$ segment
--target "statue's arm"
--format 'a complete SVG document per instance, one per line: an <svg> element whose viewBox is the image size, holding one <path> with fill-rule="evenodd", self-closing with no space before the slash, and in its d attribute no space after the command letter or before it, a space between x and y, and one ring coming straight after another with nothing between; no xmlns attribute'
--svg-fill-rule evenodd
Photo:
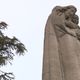
<svg viewBox="0 0 80 80"><path fill-rule="evenodd" d="M71 28L69 29L74 29L78 28L78 25L74 23L71 21L69 21L65 20L65 23L66 27Z"/></svg>
<svg viewBox="0 0 80 80"><path fill-rule="evenodd" d="M71 31L73 30L65 26L67 25L64 24L60 24L62 25L58 24L60 25L56 24L57 26L55 27L59 27L62 31L63 32L70 35L74 37L76 37L76 35L74 31Z"/></svg>

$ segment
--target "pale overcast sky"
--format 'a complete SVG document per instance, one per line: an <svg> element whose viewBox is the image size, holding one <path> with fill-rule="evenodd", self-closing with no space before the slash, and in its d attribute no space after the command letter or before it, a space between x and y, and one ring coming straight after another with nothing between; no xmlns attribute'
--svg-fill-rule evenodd
<svg viewBox="0 0 80 80"><path fill-rule="evenodd" d="M46 21L48 17L51 12L52 8L56 6L57 5L65 6L69 5L73 5L77 7L78 11L77 13L80 17L80 0L0 0L0 21L4 21L8 23L9 25L7 30L5 30L6 34L10 36L15 36L23 42L28 50L28 52L24 55L26 56L16 57L15 59L12 66L10 65L4 66L4 68L1 68L5 71L9 71L13 72L16 78L14 79L17 80L42 80L42 62L43 52L44 30L46 22Z"/></svg>

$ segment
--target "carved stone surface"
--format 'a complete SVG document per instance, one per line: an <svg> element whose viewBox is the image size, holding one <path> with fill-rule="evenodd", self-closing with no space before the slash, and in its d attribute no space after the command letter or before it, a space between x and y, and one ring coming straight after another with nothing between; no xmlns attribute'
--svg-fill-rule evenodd
<svg viewBox="0 0 80 80"><path fill-rule="evenodd" d="M79 22L79 18L76 14L77 9L74 6L70 5L71 6L60 7L62 6L57 6L54 8L53 8L52 12L48 18L45 29L44 42L44 46L43 63L42 80L80 80L80 29L78 24Z"/></svg>

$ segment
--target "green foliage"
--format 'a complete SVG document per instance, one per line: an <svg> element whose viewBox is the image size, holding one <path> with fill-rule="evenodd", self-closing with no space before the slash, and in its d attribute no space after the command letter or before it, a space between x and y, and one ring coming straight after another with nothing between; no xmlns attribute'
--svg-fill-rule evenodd
<svg viewBox="0 0 80 80"><path fill-rule="evenodd" d="M14 80L15 79L13 73L8 73L1 71L2 73L0 76L0 80Z"/></svg>
<svg viewBox="0 0 80 80"><path fill-rule="evenodd" d="M11 60L13 60L15 55L24 55L24 53L26 50L26 49L23 43L22 43L15 37L11 38L7 36L4 35L1 30L4 29L6 29L8 25L4 22L1 22L0 25L0 66L3 66L7 64L7 63L11 63ZM0 71L1 72L3 73L1 74L0 75L0 80L13 80L14 78L12 73L8 73ZM14 54L14 52L15 52L15 53ZM11 75L12 75L12 76L11 77Z"/></svg>

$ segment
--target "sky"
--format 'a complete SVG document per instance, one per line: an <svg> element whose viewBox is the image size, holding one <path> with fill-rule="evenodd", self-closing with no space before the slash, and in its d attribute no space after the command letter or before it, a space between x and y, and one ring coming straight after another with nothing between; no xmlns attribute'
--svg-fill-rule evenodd
<svg viewBox="0 0 80 80"><path fill-rule="evenodd" d="M4 71L11 72L13 72L15 76L15 80L42 80L42 71L43 55L43 51L44 35L44 30L47 19L53 8L58 5L61 6L73 5L78 9L77 13L80 17L80 5L79 0L0 0L0 21L5 21L8 25L8 29L7 29L3 32L7 33L5 34L11 37L16 36L23 44L24 42L25 47L27 48L28 52L26 52L24 56L16 56L12 62L14 64L12 65L9 64L3 67L0 68Z"/></svg>

